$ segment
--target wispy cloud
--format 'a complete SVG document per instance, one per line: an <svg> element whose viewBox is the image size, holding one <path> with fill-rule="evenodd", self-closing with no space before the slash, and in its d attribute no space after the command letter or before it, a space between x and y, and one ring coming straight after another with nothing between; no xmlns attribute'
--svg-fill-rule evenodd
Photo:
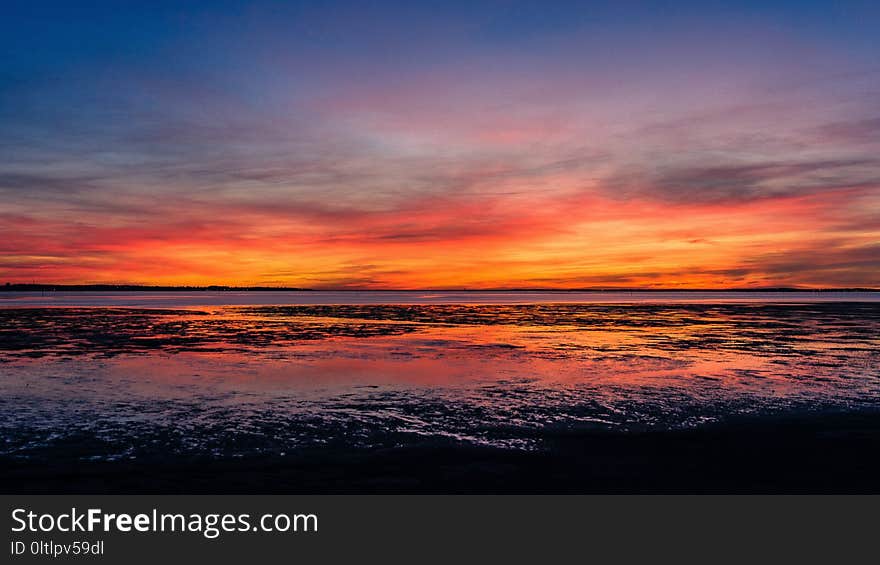
<svg viewBox="0 0 880 565"><path fill-rule="evenodd" d="M130 52L121 37L98 37L118 50L77 51L64 58L11 53L0 91L0 277L12 280L283 284L318 287L603 286L880 285L876 245L880 237L880 110L872 93L880 92L872 50L786 28L791 18L771 24L738 14L652 15L669 25L633 31L612 5L587 14L565 7L543 15L540 30L505 8L474 10L466 25L446 8L415 35L390 24L413 13L359 13L360 24L316 8L255 8L239 19L213 12L191 16L205 28L134 36ZM505 34L510 25L524 33Z"/></svg>

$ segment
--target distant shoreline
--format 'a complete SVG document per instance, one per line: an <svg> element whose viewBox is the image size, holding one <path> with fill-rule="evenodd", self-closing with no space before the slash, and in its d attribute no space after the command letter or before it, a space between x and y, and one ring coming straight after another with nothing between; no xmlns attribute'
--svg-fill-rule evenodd
<svg viewBox="0 0 880 565"><path fill-rule="evenodd" d="M56 291L69 292L194 292L334 292L366 292L377 293L424 292L487 293L520 293L524 292L545 293L582 293L586 292L603 293L637 292L642 293L667 293L671 292L694 293L715 293L748 292L762 293L773 292L880 292L880 288L859 287L835 288L760 287L738 288L645 288L634 287L540 288L431 289L376 289L364 288L320 289L289 287L247 286L227 286L221 285L199 286L127 285L102 284L86 285L42 284L41 283L0 285L0 292L52 292Z"/></svg>

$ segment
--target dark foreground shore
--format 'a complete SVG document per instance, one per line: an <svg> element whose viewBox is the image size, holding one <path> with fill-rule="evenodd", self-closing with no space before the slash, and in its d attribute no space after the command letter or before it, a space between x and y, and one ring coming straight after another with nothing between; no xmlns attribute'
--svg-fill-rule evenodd
<svg viewBox="0 0 880 565"><path fill-rule="evenodd" d="M743 419L689 430L636 433L604 432L571 432L546 438L545 450L530 452L429 443L399 449L348 451L341 449L314 450L281 456L224 460L202 458L124 462L97 462L65 461L62 453L53 461L32 462L10 459L0 461L0 477L3 493L282 493L321 494L338 493L879 493L880 485L880 412L849 414L842 413Z"/></svg>

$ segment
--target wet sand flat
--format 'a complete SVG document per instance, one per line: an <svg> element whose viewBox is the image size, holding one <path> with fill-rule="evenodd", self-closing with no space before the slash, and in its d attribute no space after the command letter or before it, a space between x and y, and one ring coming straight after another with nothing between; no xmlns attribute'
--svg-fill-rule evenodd
<svg viewBox="0 0 880 565"><path fill-rule="evenodd" d="M880 417L880 303L871 301L693 302L676 303L402 304L196 305L154 308L124 306L0 307L0 476L7 492L810 492L875 492Z"/></svg>

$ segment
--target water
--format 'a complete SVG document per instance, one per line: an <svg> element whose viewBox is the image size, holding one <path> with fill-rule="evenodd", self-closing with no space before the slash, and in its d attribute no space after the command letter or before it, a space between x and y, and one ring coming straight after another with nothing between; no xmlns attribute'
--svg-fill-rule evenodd
<svg viewBox="0 0 880 565"><path fill-rule="evenodd" d="M65 294L48 297L20 296L5 299L16 307L0 309L0 456L24 460L134 461L160 457L206 456L221 459L292 453L302 449L373 450L425 444L472 445L522 451L542 450L550 435L600 429L628 431L692 428L742 415L819 411L855 411L880 408L880 303L873 294L676 294L674 303L660 295L602 294L586 302L582 293L541 294L517 293L283 293Z"/></svg>
<svg viewBox="0 0 880 565"><path fill-rule="evenodd" d="M347 305L368 304L541 304L564 303L740 303L785 302L792 303L815 302L880 302L880 291L621 291L258 291L101 292L17 292L0 292L0 306L114 306L137 307L179 307L241 305L343 304Z"/></svg>

